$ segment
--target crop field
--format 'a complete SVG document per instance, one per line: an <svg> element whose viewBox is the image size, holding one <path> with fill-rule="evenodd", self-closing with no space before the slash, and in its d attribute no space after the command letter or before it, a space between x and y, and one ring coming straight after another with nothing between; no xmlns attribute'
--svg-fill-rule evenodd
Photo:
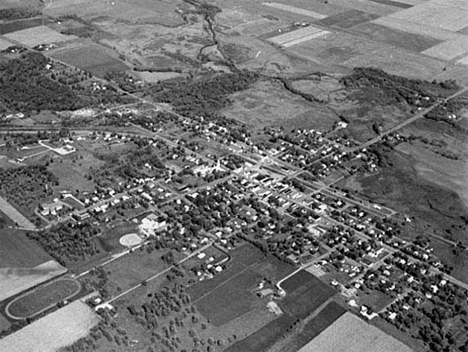
<svg viewBox="0 0 468 352"><path fill-rule="evenodd" d="M468 36L458 38L449 40L428 49L422 52L423 54L444 60L452 60L456 58L467 54L468 50Z"/></svg>
<svg viewBox="0 0 468 352"><path fill-rule="evenodd" d="M78 38L74 36L67 36L59 33L53 30L48 27L40 25L36 27L24 29L22 30L6 34L5 37L9 39L17 41L26 46L32 47L36 46L40 44L47 44L67 41L72 40Z"/></svg>
<svg viewBox="0 0 468 352"><path fill-rule="evenodd" d="M328 17L327 16L317 12L304 9L292 6L279 3L271 2L267 2L263 5L279 9L284 11L288 11L294 13L300 14L301 15L308 16L315 19L322 19L326 17Z"/></svg>
<svg viewBox="0 0 468 352"><path fill-rule="evenodd" d="M1 211L9 217L13 222L18 224L21 227L29 229L35 229L36 227L33 223L28 220L28 219L9 203L1 196L0 197L0 207Z"/></svg>
<svg viewBox="0 0 468 352"><path fill-rule="evenodd" d="M292 333L283 340L276 343L268 352L293 352L297 351L312 340L344 314L346 310L336 302L332 301L324 306L313 318L305 320L305 324L300 326L299 331Z"/></svg>
<svg viewBox="0 0 468 352"><path fill-rule="evenodd" d="M36 18L30 18L32 19L27 19L10 22L0 24L0 35L2 35L34 27L40 26L44 23L45 24L49 24L52 22L48 19Z"/></svg>
<svg viewBox="0 0 468 352"><path fill-rule="evenodd" d="M379 17L377 15L357 10L349 10L328 17L322 20L315 22L315 24L320 25L326 27L341 29L345 29L353 27L370 21Z"/></svg>
<svg viewBox="0 0 468 352"><path fill-rule="evenodd" d="M385 16L401 10L401 8L380 3L369 1L349 0L345 2L340 2L340 5L349 9L354 10L358 10L366 13L375 15L380 16Z"/></svg>
<svg viewBox="0 0 468 352"><path fill-rule="evenodd" d="M411 349L392 337L375 327L368 324L354 315L348 312L343 315L330 326L309 343L299 350L299 352L313 352L317 351L324 352L346 352L350 351L369 352L411 352Z"/></svg>
<svg viewBox="0 0 468 352"><path fill-rule="evenodd" d="M125 71L129 69L124 63L110 54L111 50L95 44L90 44L88 45L82 45L57 51L52 54L53 57L66 63L89 72L99 77L103 77L107 72L114 71Z"/></svg>
<svg viewBox="0 0 468 352"><path fill-rule="evenodd" d="M36 321L22 329L0 340L0 350L4 351L27 352L33 351L50 352L54 352L64 347L72 344L79 339L86 336L89 332L91 328L97 325L99 321L93 310L84 303L80 301L76 301Z"/></svg>
<svg viewBox="0 0 468 352"><path fill-rule="evenodd" d="M52 259L48 254L33 241L29 240L21 231L1 229L0 232L0 268L33 268Z"/></svg>
<svg viewBox="0 0 468 352"><path fill-rule="evenodd" d="M387 27L374 23L366 23L361 25L353 27L351 31L357 34L378 42L416 52L421 52L434 46L440 43L441 41L430 37L417 34L410 33Z"/></svg>
<svg viewBox="0 0 468 352"><path fill-rule="evenodd" d="M396 18L422 24L426 24L430 23L431 26L440 28L455 32L464 28L468 22L468 10L464 1L457 0L448 2L443 0L431 0L408 9L390 15L390 17Z"/></svg>
<svg viewBox="0 0 468 352"><path fill-rule="evenodd" d="M175 27L184 23L182 19L176 12L179 1L174 1L169 3L162 1L136 0L111 1L105 0L54 0L51 5L43 10L44 14L55 17L70 14L75 14L80 17L89 20L104 16L127 21L134 21L143 20L147 23L156 23L171 27Z"/></svg>
<svg viewBox="0 0 468 352"><path fill-rule="evenodd" d="M288 328L298 319L303 319L312 313L328 300L336 294L334 290L311 274L306 271L302 270L282 283L281 286L286 292L286 297L278 303L284 314L278 318L272 321L248 337L236 343L227 350L229 352L248 352L263 351L267 350L283 337ZM315 328L319 330L320 322L316 327L309 326L311 334ZM336 310L332 307L332 311Z"/></svg>
<svg viewBox="0 0 468 352"><path fill-rule="evenodd" d="M4 300L30 288L40 284L66 272L67 270L55 261L51 260L31 268L23 267L12 267L0 268L0 301Z"/></svg>
<svg viewBox="0 0 468 352"><path fill-rule="evenodd" d="M70 279L61 279L43 286L41 286L15 299L6 306L6 315L15 319L24 319L35 315L54 306L58 303L74 296L80 291L81 285L77 281Z"/></svg>
<svg viewBox="0 0 468 352"><path fill-rule="evenodd" d="M295 30L275 37L269 38L269 42L270 41L274 43L285 47L289 47L330 33L330 32L322 30L322 29L311 26L307 26L307 27Z"/></svg>

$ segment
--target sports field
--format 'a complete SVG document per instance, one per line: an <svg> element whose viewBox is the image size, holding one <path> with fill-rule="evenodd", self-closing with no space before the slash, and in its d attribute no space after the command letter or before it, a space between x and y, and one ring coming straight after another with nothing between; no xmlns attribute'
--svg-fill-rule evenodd
<svg viewBox="0 0 468 352"><path fill-rule="evenodd" d="M96 326L99 321L93 310L84 303L80 301L76 301L61 309L38 320L18 331L0 340L0 351L29 352L37 351L44 352L54 352L59 350L64 347L72 344L79 339L88 335L89 331L92 327Z"/></svg>
<svg viewBox="0 0 468 352"><path fill-rule="evenodd" d="M70 279L61 279L43 286L42 286L15 299L6 306L6 314L11 317L17 319L22 319L31 317L47 309L51 308L60 302L69 299L78 293L82 287L77 281Z"/></svg>
<svg viewBox="0 0 468 352"><path fill-rule="evenodd" d="M392 337L386 334L382 331L371 325L365 322L351 313L347 312L309 343L298 351L301 352L392 352L411 352L411 349Z"/></svg>

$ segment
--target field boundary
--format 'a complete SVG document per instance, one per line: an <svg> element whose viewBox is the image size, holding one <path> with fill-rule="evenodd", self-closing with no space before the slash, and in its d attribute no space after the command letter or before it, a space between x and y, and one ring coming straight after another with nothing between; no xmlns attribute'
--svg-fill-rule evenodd
<svg viewBox="0 0 468 352"><path fill-rule="evenodd" d="M4 214L10 218L14 223L19 225L21 227L28 229L36 229L36 226L22 214L14 207L4 198L0 195L0 208Z"/></svg>

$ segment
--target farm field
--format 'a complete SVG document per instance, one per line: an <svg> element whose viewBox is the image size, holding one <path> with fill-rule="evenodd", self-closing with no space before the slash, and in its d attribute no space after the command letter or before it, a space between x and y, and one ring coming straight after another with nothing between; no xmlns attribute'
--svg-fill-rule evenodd
<svg viewBox="0 0 468 352"><path fill-rule="evenodd" d="M66 272L67 270L55 261L51 260L42 264L29 268L22 267L4 268L0 268L0 302L30 288L52 279Z"/></svg>
<svg viewBox="0 0 468 352"><path fill-rule="evenodd" d="M76 301L36 321L22 329L0 340L0 350L4 351L27 352L35 351L48 352L54 352L63 347L70 345L79 339L86 336L91 328L98 324L98 319L93 310L84 303L80 301Z"/></svg>
<svg viewBox="0 0 468 352"><path fill-rule="evenodd" d="M73 13L82 18L88 20L92 20L98 17L104 16L119 20L123 20L135 22L142 21L150 24L155 23L170 27L175 27L184 23L182 19L176 12L179 1L168 3L161 1L135 0L115 1L113 4L106 0L55 0L50 6L44 9L44 14L51 16L61 16Z"/></svg>
<svg viewBox="0 0 468 352"><path fill-rule="evenodd" d="M299 319L304 319L337 293L332 288L318 279L314 276L306 271L302 270L282 283L281 286L286 292L286 297L277 303L285 314L272 321L246 338L236 343L227 350L229 352L251 352L268 350L278 341L287 334L288 329L293 323Z"/></svg>
<svg viewBox="0 0 468 352"><path fill-rule="evenodd" d="M33 241L29 240L21 231L8 229L0 229L0 241L1 245L0 250L0 268L9 268L20 267L25 268L29 267L31 268L51 260L51 257Z"/></svg>
<svg viewBox="0 0 468 352"><path fill-rule="evenodd" d="M0 332L8 329L11 325L8 319L7 319L2 315L0 313Z"/></svg>
<svg viewBox="0 0 468 352"><path fill-rule="evenodd" d="M119 72L128 70L128 66L112 55L116 55L110 49L94 44L80 44L75 46L61 49L52 53L52 57L68 64L89 72L99 77L104 77L105 74L110 71L117 71Z"/></svg>
<svg viewBox="0 0 468 352"><path fill-rule="evenodd" d="M33 18L29 19L25 19L11 22L8 22L0 24L0 35L2 35L18 31L35 27L41 26L43 23L47 25L51 23L51 21L47 19L37 18Z"/></svg>
<svg viewBox="0 0 468 352"><path fill-rule="evenodd" d="M61 279L43 286L41 286L15 299L6 306L6 314L10 317L17 319L24 319L35 315L47 309L51 308L60 302L70 299L80 291L81 285L77 281L70 279Z"/></svg>
<svg viewBox="0 0 468 352"><path fill-rule="evenodd" d="M411 352L411 349L392 337L375 327L368 324L354 315L348 312L343 315L330 326L309 343L299 350L299 352L313 352L317 351L326 352L347 352L351 351L368 352Z"/></svg>
<svg viewBox="0 0 468 352"><path fill-rule="evenodd" d="M418 176L441 187L447 188L457 193L467 208L468 206L468 185L466 181L466 175L468 168L468 160L452 160L436 154L425 148L403 143L396 148L400 151L410 155L416 160L415 166Z"/></svg>
<svg viewBox="0 0 468 352"><path fill-rule="evenodd" d="M268 352L295 352L308 343L326 329L346 312L346 310L334 301L332 301L324 306L317 314L310 319L306 319L302 325L298 328L299 331L291 334L283 340L276 343Z"/></svg>
<svg viewBox="0 0 468 352"><path fill-rule="evenodd" d="M0 38L0 51L2 51L13 45L14 44L9 41L2 38Z"/></svg>
<svg viewBox="0 0 468 352"><path fill-rule="evenodd" d="M0 197L0 208L4 214L6 214L13 222L18 224L20 227L28 229L34 229L37 227L15 208L9 203L1 196Z"/></svg>
<svg viewBox="0 0 468 352"><path fill-rule="evenodd" d="M48 27L40 25L36 27L29 28L6 34L5 35L6 38L19 42L26 46L32 47L36 46L40 44L48 44L67 41L72 40L78 38L74 36L67 36L59 33L53 30Z"/></svg>

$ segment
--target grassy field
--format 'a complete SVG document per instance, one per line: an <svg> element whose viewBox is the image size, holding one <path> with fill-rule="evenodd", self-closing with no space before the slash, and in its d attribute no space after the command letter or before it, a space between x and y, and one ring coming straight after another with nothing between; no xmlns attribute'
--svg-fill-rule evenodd
<svg viewBox="0 0 468 352"><path fill-rule="evenodd" d="M284 314L278 318L272 321L246 338L236 343L226 351L230 352L266 351L270 348L285 335L294 322L299 319L303 319L313 312L317 309L336 293L332 288L324 283L308 272L302 270L282 283L282 287L287 293L285 298L278 303ZM311 331L315 328L309 327Z"/></svg>
<svg viewBox="0 0 468 352"><path fill-rule="evenodd" d="M208 293L198 300L194 302L201 313L210 320L213 325L220 326L243 315L253 309L257 304L261 304L252 291L258 284L262 280L262 276L248 269L238 272L238 274Z"/></svg>
<svg viewBox="0 0 468 352"><path fill-rule="evenodd" d="M7 319L2 315L0 313L0 332L8 329L11 325L8 319Z"/></svg>
<svg viewBox="0 0 468 352"><path fill-rule="evenodd" d="M302 270L282 283L281 286L287 293L285 299L279 303L282 309L296 319L300 318L301 319L312 313L329 298L336 294L335 290L305 270Z"/></svg>
<svg viewBox="0 0 468 352"><path fill-rule="evenodd" d="M369 352L387 352L391 351L406 352L411 352L411 349L392 337L386 334L382 331L370 325L359 318L348 312L343 315L324 331L309 343L299 350L299 352L313 352L317 351L324 352L346 352L350 351Z"/></svg>
<svg viewBox="0 0 468 352"><path fill-rule="evenodd" d="M24 45L32 47L36 46L40 44L47 44L66 41L76 39L76 36L69 36L63 35L45 26L40 25L36 27L28 28L18 31L6 34L5 37L12 40L17 41Z"/></svg>
<svg viewBox="0 0 468 352"><path fill-rule="evenodd" d="M81 301L76 301L61 309L38 320L18 331L0 340L0 351L28 352L32 351L51 352L56 351L63 347L70 345L79 339L86 336L91 328L98 324L98 319L93 310Z"/></svg>
<svg viewBox="0 0 468 352"><path fill-rule="evenodd" d="M17 224L21 227L29 229L34 229L37 227L15 208L1 196L0 197L0 210L1 210L3 214L7 215L11 220L12 221Z"/></svg>
<svg viewBox="0 0 468 352"><path fill-rule="evenodd" d="M144 280L166 269L168 266L160 257L168 251L154 251L149 254L146 251L136 250L135 251L113 262L105 267L108 274L108 289L112 296L113 295L139 284Z"/></svg>
<svg viewBox="0 0 468 352"><path fill-rule="evenodd" d="M90 44L86 45L81 45L64 49L53 53L53 57L66 63L89 72L99 77L104 77L107 72L113 71L117 71L119 72L128 70L128 67L120 60L113 56L116 55L110 49L94 44Z"/></svg>
<svg viewBox="0 0 468 352"><path fill-rule="evenodd" d="M0 268L13 268L17 267L26 268L32 268L52 259L46 252L33 241L30 240L20 231L8 229L0 229Z"/></svg>
<svg viewBox="0 0 468 352"><path fill-rule="evenodd" d="M292 121L296 125L305 125L318 127L325 121L331 119L324 109L288 92L277 83L261 81L248 90L234 94L231 98L234 103L223 111L226 116L233 118L242 122L253 128L260 129L266 126L290 125Z"/></svg>
<svg viewBox="0 0 468 352"><path fill-rule="evenodd" d="M61 279L37 288L30 292L15 299L7 306L6 311L7 315L16 318L26 318L31 317L45 310L54 306L60 302L68 299L80 292L81 286L77 281L69 279Z"/></svg>

